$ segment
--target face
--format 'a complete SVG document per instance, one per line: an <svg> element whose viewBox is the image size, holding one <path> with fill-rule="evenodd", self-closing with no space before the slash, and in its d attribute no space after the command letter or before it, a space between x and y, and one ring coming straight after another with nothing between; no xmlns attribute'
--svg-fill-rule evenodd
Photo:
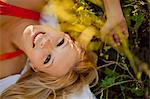
<svg viewBox="0 0 150 99"><path fill-rule="evenodd" d="M23 37L24 46L25 50L24 50L31 62L31 66L35 71L44 72L52 76L58 77L64 75L72 69L79 60L80 53L80 49L77 46L70 38L67 34L60 32L57 31L47 26L40 25L38 26L29 26L24 30Z"/></svg>

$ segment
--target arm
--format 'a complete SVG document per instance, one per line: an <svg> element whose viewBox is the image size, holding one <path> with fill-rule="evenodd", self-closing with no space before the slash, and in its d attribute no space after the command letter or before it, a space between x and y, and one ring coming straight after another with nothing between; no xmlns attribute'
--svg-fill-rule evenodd
<svg viewBox="0 0 150 99"><path fill-rule="evenodd" d="M105 8L106 14L108 19L111 18L122 18L123 16L122 10L120 4L120 0L103 0Z"/></svg>
<svg viewBox="0 0 150 99"><path fill-rule="evenodd" d="M108 33L109 35L113 40L112 42L114 42L111 44L116 43L119 45L120 45L120 41L118 35L117 37L117 32L122 32L126 38L127 36L128 38L128 30L125 19L123 15L120 3L120 0L103 0L105 8L105 10L107 18L106 22L102 28L101 31L102 35L104 35Z"/></svg>

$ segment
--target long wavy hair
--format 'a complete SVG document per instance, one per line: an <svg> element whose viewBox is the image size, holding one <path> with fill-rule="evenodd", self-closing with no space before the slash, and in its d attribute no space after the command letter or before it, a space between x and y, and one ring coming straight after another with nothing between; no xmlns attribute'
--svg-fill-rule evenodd
<svg viewBox="0 0 150 99"><path fill-rule="evenodd" d="M93 59L93 55L88 52L84 52L84 53L81 58L81 61L74 66L67 74L61 77L57 78L51 77L47 74L40 72L35 72L31 69L30 69L25 73L22 76L17 82L17 83L11 86L2 93L1 98L2 99L44 99L67 99L67 96L77 91L79 91L86 85L90 85L90 87L96 84L98 80L96 67L96 63L94 57Z"/></svg>

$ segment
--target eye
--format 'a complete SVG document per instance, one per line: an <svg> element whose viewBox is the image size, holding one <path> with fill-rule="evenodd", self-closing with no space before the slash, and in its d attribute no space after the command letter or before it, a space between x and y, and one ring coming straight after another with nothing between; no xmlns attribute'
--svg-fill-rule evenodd
<svg viewBox="0 0 150 99"><path fill-rule="evenodd" d="M44 64L46 64L50 61L51 57L50 53L46 59L45 58Z"/></svg>
<svg viewBox="0 0 150 99"><path fill-rule="evenodd" d="M63 45L64 43L64 37L57 45L57 47Z"/></svg>

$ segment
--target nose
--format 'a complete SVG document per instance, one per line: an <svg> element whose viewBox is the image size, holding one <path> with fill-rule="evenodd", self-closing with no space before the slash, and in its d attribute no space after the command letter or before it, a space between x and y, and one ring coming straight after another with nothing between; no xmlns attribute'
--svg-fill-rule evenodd
<svg viewBox="0 0 150 99"><path fill-rule="evenodd" d="M43 39L43 40L40 45L40 46L43 50L43 48L50 50L54 49L53 48L53 45L50 39Z"/></svg>
<svg viewBox="0 0 150 99"><path fill-rule="evenodd" d="M55 47L56 47L57 44L60 39L61 38L65 35L61 33L49 32L51 33L48 33L44 34L44 37L41 43L41 48L46 48L51 49Z"/></svg>
<svg viewBox="0 0 150 99"><path fill-rule="evenodd" d="M48 33L45 35L49 38L50 38L51 41L53 45L56 45L60 39L60 38L64 37L64 33L61 33L56 31L52 31Z"/></svg>

